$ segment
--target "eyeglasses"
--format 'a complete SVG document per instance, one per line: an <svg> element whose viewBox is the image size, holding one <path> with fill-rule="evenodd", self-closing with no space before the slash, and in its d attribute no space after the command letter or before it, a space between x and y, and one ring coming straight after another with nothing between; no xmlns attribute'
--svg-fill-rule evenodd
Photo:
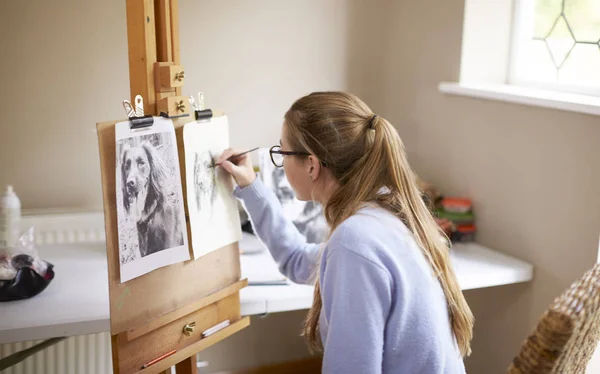
<svg viewBox="0 0 600 374"><path fill-rule="evenodd" d="M279 168L283 167L284 155L299 156L310 156L311 154L306 152L284 151L282 151L280 145L276 145L271 147L269 152L270 154L271 160L274 165ZM320 160L320 164L324 167L326 167L329 165L325 162Z"/></svg>
<svg viewBox="0 0 600 374"><path fill-rule="evenodd" d="M280 145L276 145L272 147L271 147L269 152L270 154L271 160L274 165L279 168L283 167L283 163L284 157L282 156L287 155L308 156L311 154L306 152L283 151L282 152L281 147Z"/></svg>

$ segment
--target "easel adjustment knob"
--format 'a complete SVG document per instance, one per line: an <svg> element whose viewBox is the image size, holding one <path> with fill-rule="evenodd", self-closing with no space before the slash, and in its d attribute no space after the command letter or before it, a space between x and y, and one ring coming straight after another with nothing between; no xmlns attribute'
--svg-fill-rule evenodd
<svg viewBox="0 0 600 374"><path fill-rule="evenodd" d="M187 336L190 336L194 331L196 325L195 322L191 322L191 323L185 325L183 329L183 333Z"/></svg>
<svg viewBox="0 0 600 374"><path fill-rule="evenodd" d="M176 103L176 108L178 112L185 112L185 108L186 108L183 100L180 100L180 101Z"/></svg>
<svg viewBox="0 0 600 374"><path fill-rule="evenodd" d="M165 113L167 117L177 117L188 116L190 113L189 105L185 105L188 101L188 97L182 96L170 96L164 98L160 100L157 104L158 113Z"/></svg>
<svg viewBox="0 0 600 374"><path fill-rule="evenodd" d="M183 67L179 65L175 65L171 62L155 62L155 84L157 92L172 92L172 88L182 87L185 82L185 73Z"/></svg>

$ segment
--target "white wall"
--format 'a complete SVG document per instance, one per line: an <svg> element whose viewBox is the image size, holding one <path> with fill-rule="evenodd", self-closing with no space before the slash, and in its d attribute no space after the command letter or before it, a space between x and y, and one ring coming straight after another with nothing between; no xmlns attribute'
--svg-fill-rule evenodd
<svg viewBox="0 0 600 374"><path fill-rule="evenodd" d="M224 109L230 114L232 143L242 147L271 146L279 141L279 130L284 113L294 100L313 90L346 89L346 52L348 40L346 34L347 8L346 2L341 0L302 0L206 1L180 0L181 46L181 58L188 72L184 94L196 94L199 89L206 92L207 105Z"/></svg>

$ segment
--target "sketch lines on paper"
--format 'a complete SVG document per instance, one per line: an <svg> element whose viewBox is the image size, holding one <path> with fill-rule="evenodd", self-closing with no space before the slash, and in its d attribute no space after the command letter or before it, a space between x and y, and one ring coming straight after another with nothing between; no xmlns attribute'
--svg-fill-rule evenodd
<svg viewBox="0 0 600 374"><path fill-rule="evenodd" d="M120 261L122 265L163 250L184 245L184 234L180 211L182 199L178 191L179 176L175 174L175 163L179 161L173 158L175 143L169 133L157 133L124 139L117 141L118 168L117 209L119 209L119 224Z"/></svg>
<svg viewBox="0 0 600 374"><path fill-rule="evenodd" d="M212 213L212 208L217 200L218 186L216 168L213 157L209 150L205 152L196 152L194 162L194 182L196 206L198 211L204 210L208 210Z"/></svg>

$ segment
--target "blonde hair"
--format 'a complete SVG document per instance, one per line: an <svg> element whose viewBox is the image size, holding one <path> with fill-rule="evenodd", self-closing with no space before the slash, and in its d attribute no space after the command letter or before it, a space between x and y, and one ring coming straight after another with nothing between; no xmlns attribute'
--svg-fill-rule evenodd
<svg viewBox="0 0 600 374"><path fill-rule="evenodd" d="M404 222L413 235L440 283L447 302L451 327L462 355L469 356L474 319L471 311L463 295L450 263L448 245L441 238L445 237L424 201L406 157L404 146L395 128L385 119L375 115L367 105L355 96L341 92L316 92L298 99L284 115L289 137L288 141L292 150L308 152L326 164L339 185L324 207L325 217L332 232L346 219L355 213L365 202L375 203L391 212ZM318 275L315 280L314 302L306 317L303 334L313 349L320 349L319 318L322 306Z"/></svg>

